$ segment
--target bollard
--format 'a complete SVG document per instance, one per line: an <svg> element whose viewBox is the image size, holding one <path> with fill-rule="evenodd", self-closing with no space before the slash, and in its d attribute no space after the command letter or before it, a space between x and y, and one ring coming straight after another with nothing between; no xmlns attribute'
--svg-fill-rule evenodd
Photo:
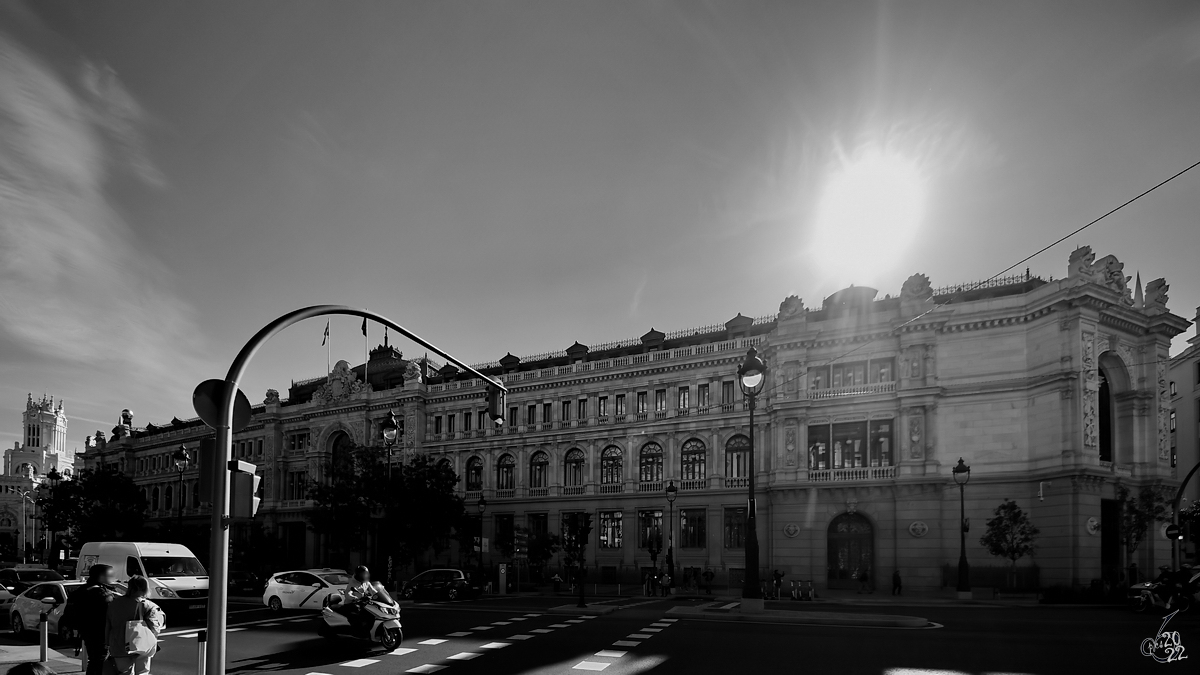
<svg viewBox="0 0 1200 675"><path fill-rule="evenodd" d="M48 660L48 641L49 637L48 628L48 618L46 612L40 612L39 621L40 655L40 662L45 664Z"/></svg>
<svg viewBox="0 0 1200 675"><path fill-rule="evenodd" d="M198 668L197 675L204 675L206 664L206 644L207 630L200 630L197 635L198 653Z"/></svg>

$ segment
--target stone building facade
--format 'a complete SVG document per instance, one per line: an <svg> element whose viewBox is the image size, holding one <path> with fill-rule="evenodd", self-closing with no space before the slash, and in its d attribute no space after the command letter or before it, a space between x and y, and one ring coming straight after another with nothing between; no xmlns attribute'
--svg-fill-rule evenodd
<svg viewBox="0 0 1200 675"><path fill-rule="evenodd" d="M959 554L959 492L950 471L961 456L972 469L965 492L968 559L984 584L988 569L1004 567L977 543L994 508L1007 497L1017 501L1041 530L1035 557L1041 584L1080 584L1117 575L1122 564L1115 496L1117 484L1169 486L1179 481L1169 457L1170 398L1164 373L1171 341L1189 322L1167 311L1166 284L1159 279L1135 293L1115 256L1098 260L1085 246L1071 253L1066 277L1048 281L1027 275L935 290L924 275L912 275L895 298L864 287L845 288L811 309L795 296L783 300L777 315L667 333L652 330L637 339L521 358L510 355L476 368L509 386L505 425L493 426L485 418L484 384L446 367L409 360L387 345L371 351L368 372L340 361L328 377L293 384L285 399L272 389L234 442L234 457L259 463L265 478L262 521L282 535L296 564L347 564L346 555L326 549L306 524L308 480L321 480L322 467L339 443L381 445L380 424L391 409L404 421L402 452L430 453L452 463L471 512L481 496L487 503L481 525L488 540L504 539L517 527L558 532L565 514L589 511L596 526L587 556L600 580L637 579L650 563L646 543L655 528L670 535L678 566L693 571L712 569L720 582L738 584L744 573L746 482L756 480L762 567L826 587L848 586L859 569L881 585L899 568L908 587L942 587ZM176 420L162 428L131 429L115 440L90 442L86 456L93 462L124 462L164 518L180 493L164 498L175 475L166 458L180 443L192 447L207 430L196 420ZM736 369L751 346L764 358L770 369L755 419L754 466L748 462L749 414L736 382ZM1166 540L1157 531L1135 554L1144 570L1170 559ZM184 514L200 515L191 468L185 475ZM663 491L669 483L678 487L678 500L668 505ZM461 562L452 550L436 562ZM494 549L484 559L504 561Z"/></svg>

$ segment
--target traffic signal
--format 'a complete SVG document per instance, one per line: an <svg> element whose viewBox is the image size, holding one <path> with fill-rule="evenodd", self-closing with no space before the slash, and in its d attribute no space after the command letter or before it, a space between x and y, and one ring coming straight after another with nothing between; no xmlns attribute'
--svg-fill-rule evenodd
<svg viewBox="0 0 1200 675"><path fill-rule="evenodd" d="M247 519L255 517L261 501L259 494L261 478L256 472L257 467L252 464L235 460L230 463L230 517Z"/></svg>
<svg viewBox="0 0 1200 675"><path fill-rule="evenodd" d="M592 517L590 513L582 513L578 515L579 522L578 531L579 543L581 550L590 540L589 538L592 531Z"/></svg>
<svg viewBox="0 0 1200 675"><path fill-rule="evenodd" d="M494 424L499 425L503 425L504 421L504 412L506 400L506 392L495 385L488 385L487 390L487 414Z"/></svg>
<svg viewBox="0 0 1200 675"><path fill-rule="evenodd" d="M213 489L213 470L212 463L216 461L215 450L215 438L211 437L202 438L197 453L197 460L199 479L198 489L201 503L211 504Z"/></svg>

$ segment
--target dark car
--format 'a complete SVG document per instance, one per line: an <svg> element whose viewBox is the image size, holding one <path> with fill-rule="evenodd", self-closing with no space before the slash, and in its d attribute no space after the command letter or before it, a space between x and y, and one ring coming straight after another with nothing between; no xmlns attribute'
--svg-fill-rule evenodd
<svg viewBox="0 0 1200 675"><path fill-rule="evenodd" d="M228 573L227 584L228 590L231 595L248 595L252 596L261 594L264 587L264 582L256 575L251 572L230 570Z"/></svg>
<svg viewBox="0 0 1200 675"><path fill-rule="evenodd" d="M459 569L447 568L425 570L406 582L402 588L401 595L404 599L411 599L435 597L450 600L479 597L482 593L482 586L473 574Z"/></svg>
<svg viewBox="0 0 1200 675"><path fill-rule="evenodd" d="M64 577L56 571L38 567L17 567L0 570L0 586L14 595L18 595L36 584L44 582L63 581Z"/></svg>

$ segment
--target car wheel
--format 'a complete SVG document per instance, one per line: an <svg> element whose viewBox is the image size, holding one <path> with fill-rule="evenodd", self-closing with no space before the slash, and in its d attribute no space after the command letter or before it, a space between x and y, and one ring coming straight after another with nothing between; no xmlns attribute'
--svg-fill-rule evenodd
<svg viewBox="0 0 1200 675"><path fill-rule="evenodd" d="M281 600L277 596L273 596L268 600L268 605L269 609L275 612L279 612L283 609Z"/></svg>
<svg viewBox="0 0 1200 675"><path fill-rule="evenodd" d="M447 599L454 602L458 597L459 593L457 588L452 587L447 590Z"/></svg>
<svg viewBox="0 0 1200 675"><path fill-rule="evenodd" d="M412 600L414 596L414 589L411 587L409 587L404 589L402 593L402 597L407 600Z"/></svg>
<svg viewBox="0 0 1200 675"><path fill-rule="evenodd" d="M14 636L21 637L26 630L23 621L18 613L13 613L11 619L10 626Z"/></svg>

